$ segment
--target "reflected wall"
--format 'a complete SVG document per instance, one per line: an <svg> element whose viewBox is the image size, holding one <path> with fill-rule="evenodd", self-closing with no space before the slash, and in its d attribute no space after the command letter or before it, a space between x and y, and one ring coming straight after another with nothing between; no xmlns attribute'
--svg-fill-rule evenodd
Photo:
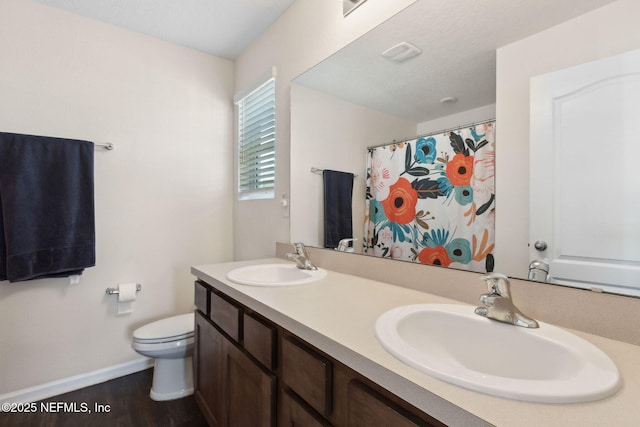
<svg viewBox="0 0 640 427"><path fill-rule="evenodd" d="M366 147L390 141L401 136L415 135L417 124L368 108L354 104L294 83L291 89L291 177L291 241L301 241L310 246L324 247L323 236L323 187L322 176L311 172L311 167L338 170L355 174L353 193L353 231L357 240L354 245L357 252L362 253L362 237L364 228L365 172Z"/></svg>
<svg viewBox="0 0 640 427"><path fill-rule="evenodd" d="M535 76L555 71L640 48L640 36L634 16L640 15L640 3L628 0L621 0L574 19L525 39L498 49L497 54L497 104L496 113L500 141L505 141L496 152L496 189L497 193L496 236L496 269L513 277L526 278L529 259L529 191L530 79Z"/></svg>

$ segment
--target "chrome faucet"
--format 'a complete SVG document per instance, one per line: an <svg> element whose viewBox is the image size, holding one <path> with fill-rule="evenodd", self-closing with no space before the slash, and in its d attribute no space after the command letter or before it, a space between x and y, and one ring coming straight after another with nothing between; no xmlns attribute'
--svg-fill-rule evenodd
<svg viewBox="0 0 640 427"><path fill-rule="evenodd" d="M549 269L549 264L542 260L533 260L529 265L528 281L529 280L541 282L546 282L548 277Z"/></svg>
<svg viewBox="0 0 640 427"><path fill-rule="evenodd" d="M508 276L498 273L491 273L481 276L481 279L486 281L489 293L480 296L480 301L485 305L476 308L475 313L484 317L498 321L528 328L539 328L538 322L526 316L513 304L510 291L510 284Z"/></svg>
<svg viewBox="0 0 640 427"><path fill-rule="evenodd" d="M337 248L334 249L341 252L354 252L354 250L353 243L358 239L356 238L344 238L339 241Z"/></svg>
<svg viewBox="0 0 640 427"><path fill-rule="evenodd" d="M286 258L295 260L296 264L299 269L310 270L317 270L316 266L312 264L309 258L308 252L305 246L302 242L298 242L293 244L295 249L295 253L287 253Z"/></svg>

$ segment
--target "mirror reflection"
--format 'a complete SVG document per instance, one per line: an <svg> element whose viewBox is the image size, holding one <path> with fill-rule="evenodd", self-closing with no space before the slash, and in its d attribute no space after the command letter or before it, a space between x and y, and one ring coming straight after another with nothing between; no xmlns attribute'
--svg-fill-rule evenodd
<svg viewBox="0 0 640 427"><path fill-rule="evenodd" d="M541 1L477 6L472 11L467 1L452 1L441 7L419 1L293 81L291 92L291 238L323 247L322 178L310 172L311 167L356 173L353 190L353 229L356 252L361 252L366 238L363 225L366 179L364 175L367 147L395 142L496 117L496 269L517 278L527 278L532 257L530 253L529 218L529 84L532 77L566 68L640 47L640 42L623 36L628 15L636 13L638 7L627 1L578 1L561 2ZM421 50L420 55L398 62L389 61L381 53L405 42ZM599 38L586 45L580 38L581 34ZM596 288L599 282L586 285ZM594 36L594 25L600 30Z"/></svg>
<svg viewBox="0 0 640 427"><path fill-rule="evenodd" d="M391 144L369 148L366 163L367 176L365 222L365 253L395 259L486 273L493 271L494 264L495 202L495 121L491 120L440 133Z"/></svg>
<svg viewBox="0 0 640 427"><path fill-rule="evenodd" d="M531 256L530 279L579 286L584 283L602 290L640 295L640 217L637 213L640 206L640 178L634 165L640 154L635 123L640 113L640 50L635 50L531 78L530 220ZM603 141L609 141L608 148L603 154Z"/></svg>

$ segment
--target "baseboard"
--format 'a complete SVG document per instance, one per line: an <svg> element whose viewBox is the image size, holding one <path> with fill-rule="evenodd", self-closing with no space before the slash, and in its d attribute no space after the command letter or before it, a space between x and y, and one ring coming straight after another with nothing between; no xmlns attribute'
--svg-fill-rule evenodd
<svg viewBox="0 0 640 427"><path fill-rule="evenodd" d="M21 403L34 402L93 385L141 371L153 366L153 359L145 358L141 358L135 360L70 377L31 387L1 395L0 396L0 403Z"/></svg>

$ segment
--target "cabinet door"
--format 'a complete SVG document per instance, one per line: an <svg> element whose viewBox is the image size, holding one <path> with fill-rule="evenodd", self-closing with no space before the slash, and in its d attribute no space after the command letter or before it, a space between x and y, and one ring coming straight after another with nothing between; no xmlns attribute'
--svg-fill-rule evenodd
<svg viewBox="0 0 640 427"><path fill-rule="evenodd" d="M324 417L331 416L333 401L332 393L333 385L333 367L331 361L291 336L285 336L282 341L282 367L281 378L283 382L320 414Z"/></svg>
<svg viewBox="0 0 640 427"><path fill-rule="evenodd" d="M429 425L427 423L403 410L357 381L350 381L348 385L348 427L355 427L387 426L402 427L412 427Z"/></svg>
<svg viewBox="0 0 640 427"><path fill-rule="evenodd" d="M311 413L314 410L305 408L304 405L299 398L289 392L281 390L280 395L280 411L278 415L278 427L331 427L328 422Z"/></svg>
<svg viewBox="0 0 640 427"><path fill-rule="evenodd" d="M222 376L223 346L224 336L198 312L196 312L194 332L195 336L194 357L194 395L197 403L211 427L223 427L223 399Z"/></svg>
<svg viewBox="0 0 640 427"><path fill-rule="evenodd" d="M270 427L275 425L276 405L276 383L275 376L263 370L239 349L230 342L225 340L225 359L224 366L225 400L227 408L227 416L226 425L230 427L240 426L261 427Z"/></svg>

